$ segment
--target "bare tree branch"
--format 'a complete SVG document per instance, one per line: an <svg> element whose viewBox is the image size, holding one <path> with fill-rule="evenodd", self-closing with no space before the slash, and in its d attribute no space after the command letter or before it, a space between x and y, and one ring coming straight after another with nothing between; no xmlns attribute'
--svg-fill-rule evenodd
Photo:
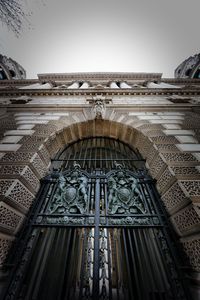
<svg viewBox="0 0 200 300"><path fill-rule="evenodd" d="M23 25L24 23L28 22L28 14L25 13L22 7L22 5L21 0L0 0L0 21L8 27L8 29L13 31L16 35L17 36L19 36L20 33Z"/></svg>

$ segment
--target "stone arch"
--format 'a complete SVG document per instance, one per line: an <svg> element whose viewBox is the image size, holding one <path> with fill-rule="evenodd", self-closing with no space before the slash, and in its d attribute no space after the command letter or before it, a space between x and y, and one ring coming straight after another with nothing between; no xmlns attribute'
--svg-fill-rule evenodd
<svg viewBox="0 0 200 300"><path fill-rule="evenodd" d="M89 120L81 122L74 121L70 123L66 120L49 122L48 127L35 126L35 132L33 136L24 138L22 147L27 147L27 152L20 152L20 149L15 153L3 156L1 168L4 174L1 181L2 191L2 202L3 230L1 236L0 252L1 262L4 262L15 235L18 231L31 204L39 188L39 181L46 173L50 165L51 160L62 147L86 137L99 136L112 137L124 142L137 149L146 161L147 166L153 178L157 179L157 187L166 208L176 231L179 235L187 253L190 257L190 262L195 270L200 270L200 266L198 260L199 245L200 241L198 237L199 223L199 218L193 203L198 196L195 193L195 187L191 180L193 175L192 170L188 181L188 172L186 177L179 177L174 169L183 168L182 164L174 165L172 163L173 159L177 158L177 152L175 148L175 142L173 137L166 137L157 125L142 122L128 126L126 118L121 121L111 120ZM13 164L7 167L9 159ZM188 223L188 214L192 217ZM195 158L192 162L195 164ZM181 161L185 164L185 160Z"/></svg>

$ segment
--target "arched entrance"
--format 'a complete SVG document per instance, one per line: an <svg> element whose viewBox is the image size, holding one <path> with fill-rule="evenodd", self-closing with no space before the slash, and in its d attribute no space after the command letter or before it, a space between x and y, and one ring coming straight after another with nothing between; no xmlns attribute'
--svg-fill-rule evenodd
<svg viewBox="0 0 200 300"><path fill-rule="evenodd" d="M160 202L154 186L154 182L145 170L144 161L139 153L120 141L111 138L95 137L81 140L67 147L52 161L52 173L43 180L35 205L30 214L15 255L19 260L13 273L4 299L39 299L43 300L66 299L88 299L127 300L131 299L150 300L154 299L165 300L187 299L179 271L177 258L171 243L164 211Z"/></svg>

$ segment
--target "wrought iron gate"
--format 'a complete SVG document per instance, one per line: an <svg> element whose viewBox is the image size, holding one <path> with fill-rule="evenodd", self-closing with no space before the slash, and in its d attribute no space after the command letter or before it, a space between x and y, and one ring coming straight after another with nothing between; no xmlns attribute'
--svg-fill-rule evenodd
<svg viewBox="0 0 200 300"><path fill-rule="evenodd" d="M144 168L144 162L137 152L120 142L113 139L103 138L90 138L76 143L64 150L53 162L53 172L43 180L37 200L22 234L21 243L18 247L17 254L19 260L11 279L4 299L24 299L59 300L63 299L112 300L154 300L187 299L173 247L169 237L165 214L159 200L153 181Z"/></svg>

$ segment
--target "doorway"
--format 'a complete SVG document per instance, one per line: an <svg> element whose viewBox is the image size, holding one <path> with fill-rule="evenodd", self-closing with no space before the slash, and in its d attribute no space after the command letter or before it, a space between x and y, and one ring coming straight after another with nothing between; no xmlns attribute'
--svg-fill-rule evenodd
<svg viewBox="0 0 200 300"><path fill-rule="evenodd" d="M40 191L26 223L18 245L12 259L15 264L4 299L67 300L167 300L188 299L182 277L179 268L179 263L170 232L166 216L155 187L155 183L145 168L145 163L138 151L115 139L102 137L95 137L81 140L70 145L60 152L52 162L52 170L49 175L42 180Z"/></svg>

